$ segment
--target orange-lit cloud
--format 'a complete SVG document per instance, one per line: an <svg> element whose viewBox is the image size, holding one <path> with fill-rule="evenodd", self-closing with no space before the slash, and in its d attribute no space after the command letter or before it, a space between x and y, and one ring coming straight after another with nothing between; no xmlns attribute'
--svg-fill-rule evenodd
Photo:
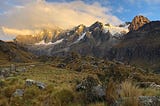
<svg viewBox="0 0 160 106"><path fill-rule="evenodd" d="M25 3L22 5L16 6L13 8L0 15L0 27L3 27L4 32L10 34L12 33L17 34L28 34L32 32L31 30L50 27L51 28L57 26L61 28L67 29L80 24L84 24L88 26L95 22L96 21L100 21L104 23L118 24L122 23L120 22L122 21L115 16L110 13L111 9L106 7L102 7L99 3L87 4L82 1L78 1L58 3L49 3L43 0L29 0L26 2L28 0L21 0L21 2L24 1ZM9 28L11 29L6 29Z"/></svg>

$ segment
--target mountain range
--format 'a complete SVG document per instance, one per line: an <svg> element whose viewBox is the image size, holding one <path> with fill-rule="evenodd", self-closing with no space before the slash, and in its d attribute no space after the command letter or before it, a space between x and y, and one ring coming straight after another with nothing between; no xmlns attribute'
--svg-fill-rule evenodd
<svg viewBox="0 0 160 106"><path fill-rule="evenodd" d="M90 26L88 27L82 24L75 27L74 28L65 30L57 27L53 29L43 29L42 31L35 35L19 35L14 39L14 43L17 45L23 45L23 47L35 55L40 56L66 56L71 53L74 52L83 56L92 56L106 59L120 61L125 63L128 64L136 65L147 68L151 68L155 70L158 70L160 65L158 63L160 60L160 50L159 52L160 46L159 40L160 38L160 21L151 21L147 18L143 16L137 16L131 21L133 22L127 22L124 24L118 26L114 26L109 24L104 24L98 21L94 23Z"/></svg>

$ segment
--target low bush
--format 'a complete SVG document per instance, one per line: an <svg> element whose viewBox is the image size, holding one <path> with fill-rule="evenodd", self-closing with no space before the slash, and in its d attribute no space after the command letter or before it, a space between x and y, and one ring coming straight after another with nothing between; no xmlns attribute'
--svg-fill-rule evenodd
<svg viewBox="0 0 160 106"><path fill-rule="evenodd" d="M69 90L65 89L63 90L62 90L58 92L53 95L54 100L55 104L54 102L55 106L64 106L72 102L73 102L74 98L73 92Z"/></svg>
<svg viewBox="0 0 160 106"><path fill-rule="evenodd" d="M39 88L36 87L36 86L33 86L26 88L24 92L24 99L26 100L35 98L39 96L40 94L40 92Z"/></svg>

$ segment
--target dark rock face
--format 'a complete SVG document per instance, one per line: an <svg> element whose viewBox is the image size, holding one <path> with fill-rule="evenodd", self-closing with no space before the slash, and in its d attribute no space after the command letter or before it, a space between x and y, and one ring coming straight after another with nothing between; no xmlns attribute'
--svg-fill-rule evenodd
<svg viewBox="0 0 160 106"><path fill-rule="evenodd" d="M150 66L156 64L160 61L160 25L160 21L154 21L147 24L146 24L142 27L135 31L132 31L127 34L124 36L122 41L116 45L111 48L113 49L111 49L108 57L114 59L125 62L129 63L138 64L142 64L144 63L149 65Z"/></svg>
<svg viewBox="0 0 160 106"><path fill-rule="evenodd" d="M143 16L137 16L135 17L134 18L131 23L129 27L129 30L132 31L137 30L145 24L149 23L151 21L147 20L149 19Z"/></svg>

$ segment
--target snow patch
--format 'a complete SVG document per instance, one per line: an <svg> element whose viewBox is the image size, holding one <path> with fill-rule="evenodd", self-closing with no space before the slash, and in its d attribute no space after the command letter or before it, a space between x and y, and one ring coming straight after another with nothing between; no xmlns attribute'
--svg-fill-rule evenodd
<svg viewBox="0 0 160 106"><path fill-rule="evenodd" d="M61 39L59 40L55 41L57 42L51 43L55 45L60 43L65 39Z"/></svg>
<svg viewBox="0 0 160 106"><path fill-rule="evenodd" d="M86 32L82 34L77 40L78 41L79 41L85 37L86 33Z"/></svg>
<svg viewBox="0 0 160 106"><path fill-rule="evenodd" d="M86 32L82 34L73 44L77 43L85 37L86 33Z"/></svg>
<svg viewBox="0 0 160 106"><path fill-rule="evenodd" d="M35 45L56 45L62 42L63 40L64 39L59 39L61 40L58 40L52 43L53 42L49 42L47 43L43 40L38 43L35 43Z"/></svg>
<svg viewBox="0 0 160 106"><path fill-rule="evenodd" d="M123 32L127 32L125 33L129 32L128 27L129 26L125 27L119 27L113 26L109 25L111 26L104 26L104 30L106 34L108 31L113 35L113 36L117 34L117 33L120 34Z"/></svg>

